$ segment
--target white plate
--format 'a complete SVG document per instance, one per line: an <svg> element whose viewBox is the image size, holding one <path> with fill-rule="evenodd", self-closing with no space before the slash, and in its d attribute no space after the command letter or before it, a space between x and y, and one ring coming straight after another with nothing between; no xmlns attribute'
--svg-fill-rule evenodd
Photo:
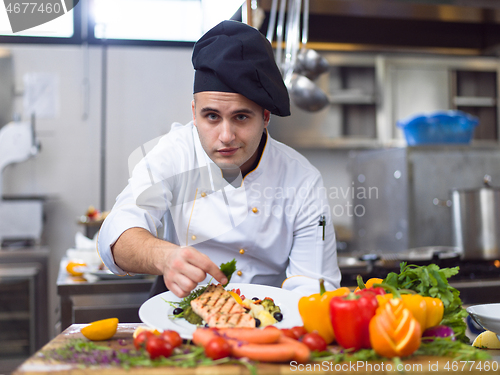
<svg viewBox="0 0 500 375"><path fill-rule="evenodd" d="M191 339L196 326L191 324L184 319L170 319L173 315L173 307L166 301L177 302L182 300L175 296L172 292L168 291L152 297L142 304L139 310L139 318L147 325L160 331L169 329L177 331L183 339ZM294 326L302 326L303 324L301 317L298 310L298 302L301 297L299 294L283 289L262 285L235 283L230 283L225 290L230 290L239 288L242 294L247 298L257 297L262 299L266 297L272 298L277 306L279 306L283 315L283 320L274 325L279 328L290 328Z"/></svg>
<svg viewBox="0 0 500 375"><path fill-rule="evenodd" d="M474 321L485 329L493 332L500 336L500 303L496 303L492 304L486 304L471 306L466 309L466 310Z"/></svg>

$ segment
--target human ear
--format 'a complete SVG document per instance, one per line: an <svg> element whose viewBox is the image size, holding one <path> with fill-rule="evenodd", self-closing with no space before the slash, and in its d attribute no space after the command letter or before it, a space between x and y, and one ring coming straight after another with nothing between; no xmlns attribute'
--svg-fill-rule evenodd
<svg viewBox="0 0 500 375"><path fill-rule="evenodd" d="M193 122L196 127L196 122L195 107L195 100L193 99L191 104L192 110Z"/></svg>
<svg viewBox="0 0 500 375"><path fill-rule="evenodd" d="M263 116L264 120L264 128L266 128L268 126L270 119L271 112L268 110L264 110Z"/></svg>

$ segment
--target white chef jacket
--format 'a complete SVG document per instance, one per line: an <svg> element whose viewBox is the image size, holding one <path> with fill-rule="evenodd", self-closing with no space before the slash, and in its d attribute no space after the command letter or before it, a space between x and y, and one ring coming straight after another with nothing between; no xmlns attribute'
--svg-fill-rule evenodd
<svg viewBox="0 0 500 375"><path fill-rule="evenodd" d="M128 185L118 197L113 208L103 224L98 239L98 250L105 265L115 274L123 275L127 273L116 265L110 248L124 231L133 227L143 228L155 235L182 246L189 245L206 254L218 265L236 258L238 271L233 274L231 282L261 284L280 287L305 295L319 292L319 277L324 279L327 290L339 288L341 277L337 262L336 243L326 191L319 171L297 152L267 135L265 147L257 167L243 178L237 179L230 184L222 178L221 170L210 159L201 145L196 127L191 122L186 125L174 123L170 132L161 138L133 169Z"/></svg>

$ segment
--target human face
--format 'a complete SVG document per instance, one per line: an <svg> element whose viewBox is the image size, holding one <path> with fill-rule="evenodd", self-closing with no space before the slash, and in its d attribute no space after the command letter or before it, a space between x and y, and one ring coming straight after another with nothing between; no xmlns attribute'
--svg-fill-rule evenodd
<svg viewBox="0 0 500 375"><path fill-rule="evenodd" d="M240 168L243 175L247 174L259 157L258 148L262 135L269 122L270 114L269 110L263 110L261 106L241 95L236 93L216 92L209 91L196 93L192 103L193 121L197 128L202 146L209 157L222 169L229 169Z"/></svg>

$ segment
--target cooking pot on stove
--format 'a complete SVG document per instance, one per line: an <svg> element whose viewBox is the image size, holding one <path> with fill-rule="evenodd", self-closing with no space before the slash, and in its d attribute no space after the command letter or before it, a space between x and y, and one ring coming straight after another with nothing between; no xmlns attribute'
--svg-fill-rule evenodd
<svg viewBox="0 0 500 375"><path fill-rule="evenodd" d="M475 189L451 189L451 203L454 245L460 249L462 259L471 260L487 260L500 259L500 188L490 186L491 176L485 175L482 187Z"/></svg>

